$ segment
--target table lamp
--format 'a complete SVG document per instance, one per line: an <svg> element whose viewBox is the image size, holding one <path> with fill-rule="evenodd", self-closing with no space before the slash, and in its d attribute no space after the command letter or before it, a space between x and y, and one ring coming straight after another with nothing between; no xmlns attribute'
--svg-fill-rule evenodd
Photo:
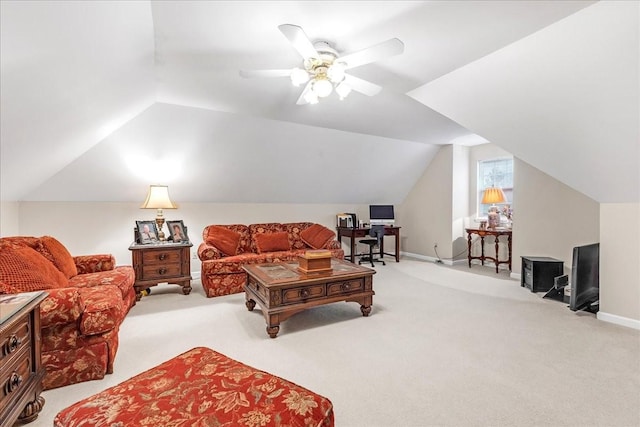
<svg viewBox="0 0 640 427"><path fill-rule="evenodd" d="M489 208L488 217L488 224L490 228L494 228L498 226L500 221L500 218L498 210L497 203L504 203L507 201L504 193L502 189L497 187L489 187L484 190L483 198L482 199L481 204L489 204L493 205Z"/></svg>
<svg viewBox="0 0 640 427"><path fill-rule="evenodd" d="M148 193L145 201L141 207L143 209L157 209L156 223L158 230L158 240L165 241L165 235L162 229L165 220L163 216L163 209L176 209L177 207L170 199L168 191L168 186L156 185L150 185Z"/></svg>

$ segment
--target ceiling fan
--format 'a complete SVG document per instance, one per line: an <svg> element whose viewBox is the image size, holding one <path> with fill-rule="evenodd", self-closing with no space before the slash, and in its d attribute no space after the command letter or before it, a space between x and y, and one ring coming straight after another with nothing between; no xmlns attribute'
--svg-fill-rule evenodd
<svg viewBox="0 0 640 427"><path fill-rule="evenodd" d="M352 90L370 96L377 95L383 87L348 74L346 70L374 62L381 59L402 53L405 45L399 39L394 38L368 48L341 56L328 42L320 41L312 43L306 35L301 27L290 24L283 24L277 27L290 42L303 59L303 67L290 69L240 70L240 75L245 78L262 77L290 77L294 86L306 85L297 101L298 105L318 103L319 99L328 96L335 90L340 99L344 99Z"/></svg>

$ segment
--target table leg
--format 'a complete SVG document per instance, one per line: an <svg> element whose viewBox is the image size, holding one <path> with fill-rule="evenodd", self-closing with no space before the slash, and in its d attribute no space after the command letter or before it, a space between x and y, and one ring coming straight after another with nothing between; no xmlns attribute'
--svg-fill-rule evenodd
<svg viewBox="0 0 640 427"><path fill-rule="evenodd" d="M485 266L484 265L485 256L484 249L484 236L480 236L481 238L481 265Z"/></svg>
<svg viewBox="0 0 640 427"><path fill-rule="evenodd" d="M350 261L353 263L355 263L355 255L354 257L355 249L355 237L353 234L350 238Z"/></svg>
<svg viewBox="0 0 640 427"><path fill-rule="evenodd" d="M379 251L379 255L381 259L384 257L384 234L380 239Z"/></svg>
<svg viewBox="0 0 640 427"><path fill-rule="evenodd" d="M512 271L512 239L511 234L508 234L508 261L509 271Z"/></svg>
<svg viewBox="0 0 640 427"><path fill-rule="evenodd" d="M398 233L394 233L395 239L395 252L396 262L399 262L400 243L399 238L399 231Z"/></svg>
<svg viewBox="0 0 640 427"><path fill-rule="evenodd" d="M495 238L495 259L496 273L498 273L499 261L499 235L496 235Z"/></svg>
<svg viewBox="0 0 640 427"><path fill-rule="evenodd" d="M468 233L468 260L469 268L471 268L472 255L471 251L472 243L472 233Z"/></svg>

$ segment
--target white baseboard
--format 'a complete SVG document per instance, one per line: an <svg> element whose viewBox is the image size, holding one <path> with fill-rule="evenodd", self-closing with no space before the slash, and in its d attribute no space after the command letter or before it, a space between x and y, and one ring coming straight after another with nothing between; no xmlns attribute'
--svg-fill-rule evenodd
<svg viewBox="0 0 640 427"><path fill-rule="evenodd" d="M640 320L633 319L620 316L600 311L597 311L597 319L600 320L611 323L631 328L638 330L640 330Z"/></svg>
<svg viewBox="0 0 640 427"><path fill-rule="evenodd" d="M192 280L199 280L201 277L201 272L199 271L193 271L191 272Z"/></svg>
<svg viewBox="0 0 640 427"><path fill-rule="evenodd" d="M515 280L521 281L521 273L517 273L511 272L510 274L510 278L517 279Z"/></svg>
<svg viewBox="0 0 640 427"><path fill-rule="evenodd" d="M406 252L401 252L402 257L403 256L429 262L437 262L439 258L428 256ZM443 264L451 266L458 264L466 263L468 261L465 259L452 260L448 259L439 259Z"/></svg>
<svg viewBox="0 0 640 427"><path fill-rule="evenodd" d="M438 259L434 257L417 254L408 252L401 252L401 256L404 256L424 261L432 262L436 262L439 260ZM452 265L451 262L452 261L442 260L443 263L448 265Z"/></svg>

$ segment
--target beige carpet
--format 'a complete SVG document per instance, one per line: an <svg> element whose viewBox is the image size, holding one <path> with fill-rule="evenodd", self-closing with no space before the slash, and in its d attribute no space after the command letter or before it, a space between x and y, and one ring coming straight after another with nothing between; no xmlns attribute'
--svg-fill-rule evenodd
<svg viewBox="0 0 640 427"><path fill-rule="evenodd" d="M115 373L100 381L92 381L45 392L46 405L33 426L51 426L55 413L72 403L122 381L195 346L207 346L250 365L289 379L329 398L334 404L336 426L640 426L640 331L598 321L593 314L572 312L562 303L543 299L502 274L474 274L467 269L405 259L399 263L388 262L386 266L377 266L374 281L375 296L372 315L364 319L356 303L338 303L301 312L283 323L276 339L268 338L261 311L247 312L243 294L207 299L197 281L190 296L183 296L177 286L160 285L133 308L122 326ZM474 266L472 271L480 272L482 267Z"/></svg>

